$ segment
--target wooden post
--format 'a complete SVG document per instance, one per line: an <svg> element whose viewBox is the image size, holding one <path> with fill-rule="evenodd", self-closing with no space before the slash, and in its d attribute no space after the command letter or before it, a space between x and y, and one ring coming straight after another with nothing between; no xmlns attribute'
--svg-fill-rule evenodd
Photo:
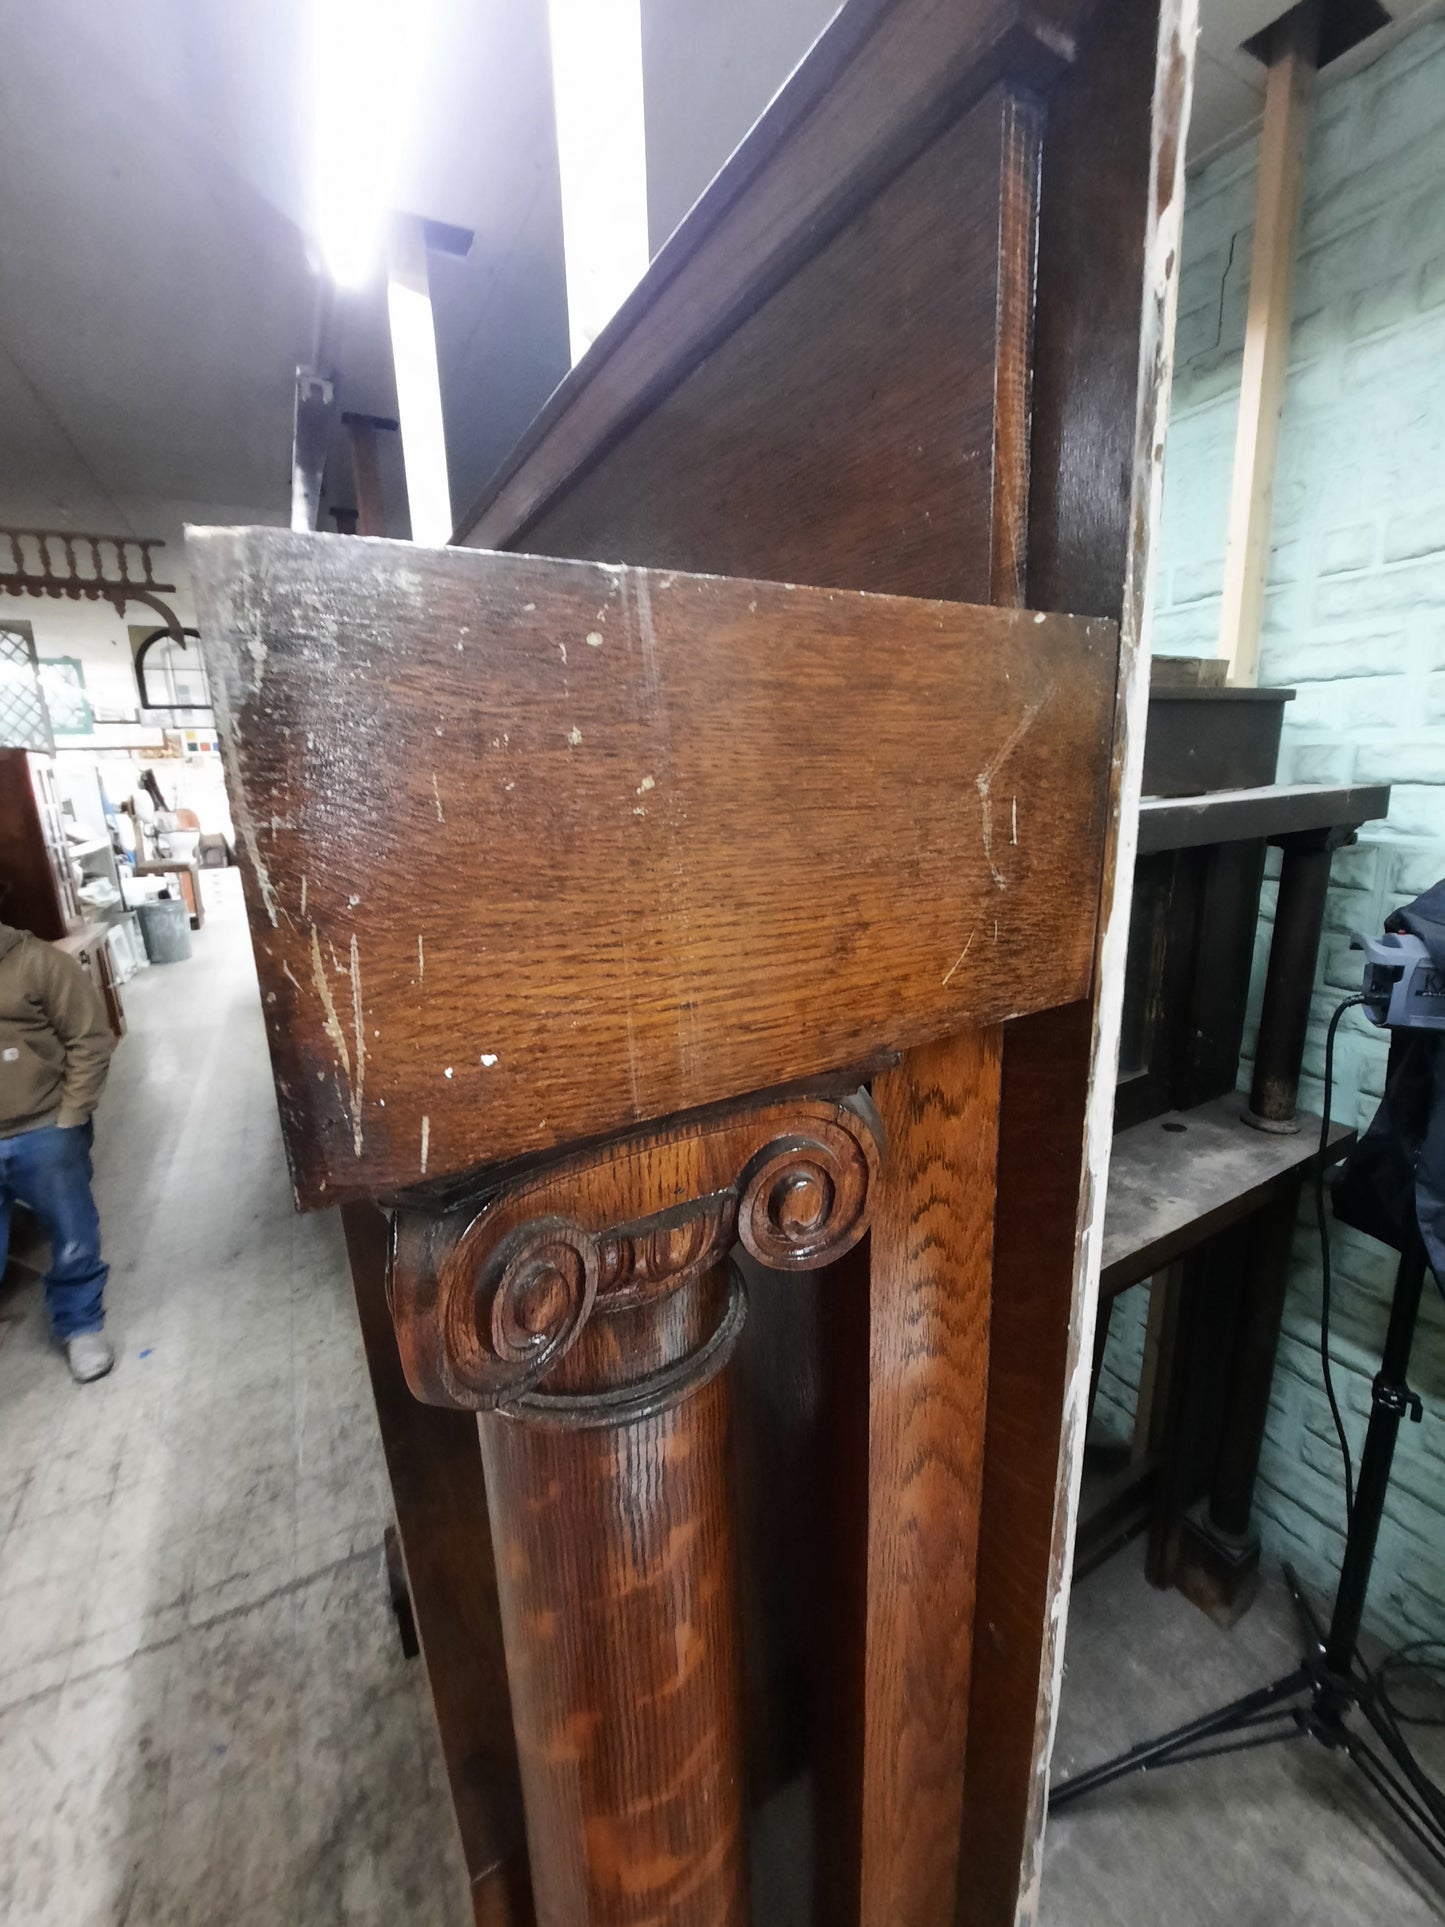
<svg viewBox="0 0 1445 1927"><path fill-rule="evenodd" d="M1256 685L1279 428L1285 389L1294 266L1304 160L1316 66L1319 25L1319 0L1304 0L1275 25L1264 118L1249 299L1229 518L1219 653L1229 662L1229 681L1236 686Z"/></svg>
<svg viewBox="0 0 1445 1927"><path fill-rule="evenodd" d="M509 1681L533 1860L533 1892L539 1927L637 1927L664 1919L684 1927L737 1927L748 1915L737 1540L732 1491L732 1389L726 1367L743 1320L742 1285L724 1259L672 1292L649 1276L641 1288L666 1294L624 1314L625 1338L602 1319L591 1325L552 1382L566 1382L571 1394L538 1393L509 1413L482 1414L480 1427L490 1513L498 1556ZM639 1380L634 1339L657 1370Z"/></svg>

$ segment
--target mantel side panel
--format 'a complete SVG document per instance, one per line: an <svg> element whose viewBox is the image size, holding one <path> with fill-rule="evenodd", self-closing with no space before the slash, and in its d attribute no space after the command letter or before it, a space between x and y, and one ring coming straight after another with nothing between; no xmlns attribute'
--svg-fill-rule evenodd
<svg viewBox="0 0 1445 1927"><path fill-rule="evenodd" d="M741 568L848 586L1015 602L1032 532L1027 514L1030 375L1035 373L1032 276L1039 140L1047 147L1047 118L1037 103L999 91L925 152L522 536L528 548L705 568ZM818 1803L817 1918L856 1922L864 1881L863 1815L854 1807L864 1775L868 1721L862 1704L867 1443L858 1430L869 1401L867 1275L856 1265L800 1287L792 1304L775 1307L767 1347L745 1340L739 1355L748 1414L789 1412L788 1462L816 1469L808 1491L793 1481L762 1508L778 1612L767 1623L762 1669L794 1730L810 1719ZM1031 1654L998 1697L966 1712L981 1728L964 1775L964 1813L988 1812L990 1720L1013 1721L1005 1826L994 1846L984 1830L964 1833L960 1892L980 1886L1012 1911L1036 1740L1036 1698L1045 1586L1023 1587L1010 1652ZM1077 1005L1056 1032L1066 1063L1047 1184L1034 1195L1034 1255L1059 1332L1041 1354L1036 1385L1024 1360L1013 1366L1019 1397L1058 1395L1053 1364L1067 1344L1089 1054L1088 1004ZM1004 1129L1020 1144L1053 1089L1042 1060L1038 1107L1004 1085ZM1016 1263L1028 1264L1028 1201L1016 1190L1011 1205ZM790 1698L786 1683L812 1668L814 1712ZM1131 364L1137 350L1137 300L1120 350ZM1081 897L1099 889L1098 868L1076 879Z"/></svg>

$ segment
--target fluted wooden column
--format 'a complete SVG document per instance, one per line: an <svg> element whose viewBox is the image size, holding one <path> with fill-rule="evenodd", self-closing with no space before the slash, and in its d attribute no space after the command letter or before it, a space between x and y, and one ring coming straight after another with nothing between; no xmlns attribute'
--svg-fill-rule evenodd
<svg viewBox="0 0 1445 1927"><path fill-rule="evenodd" d="M577 1347L595 1355L566 1374L576 1391L532 1395L519 1410L480 1419L489 1506L500 1569L508 1671L530 1835L537 1843L533 1894L541 1923L666 1921L715 1927L747 1918L736 1523L731 1478L732 1393L726 1366L743 1323L742 1285L722 1262L678 1289L652 1340L654 1370L638 1380L612 1336Z"/></svg>
<svg viewBox="0 0 1445 1927"><path fill-rule="evenodd" d="M869 1100L861 1094L746 1102L631 1136L489 1190L482 1184L442 1208L401 1207L392 1234L391 1301L409 1384L424 1399L478 1410L537 1917L541 1927L739 1927L748 1917L737 1535L728 1364L747 1315L742 1280L726 1254L737 1240L764 1266L801 1270L829 1263L861 1238L873 1205L882 1136Z"/></svg>

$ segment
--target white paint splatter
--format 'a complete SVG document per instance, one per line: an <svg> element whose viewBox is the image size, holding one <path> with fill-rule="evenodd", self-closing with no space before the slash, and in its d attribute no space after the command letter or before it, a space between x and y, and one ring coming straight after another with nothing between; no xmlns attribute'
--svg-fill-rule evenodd
<svg viewBox="0 0 1445 1927"><path fill-rule="evenodd" d="M357 907L361 900L359 895L353 894L348 896L348 907L353 908Z"/></svg>
<svg viewBox="0 0 1445 1927"><path fill-rule="evenodd" d="M425 967L423 938L420 932L417 939L417 946L419 981L424 981L424 975Z"/></svg>
<svg viewBox="0 0 1445 1927"><path fill-rule="evenodd" d="M434 793L435 805L438 822L444 824L445 818L439 790L439 784L437 774L432 772L432 785Z"/></svg>
<svg viewBox="0 0 1445 1927"><path fill-rule="evenodd" d="M583 740L582 733L578 727L574 725L569 731L567 740L572 747L580 746Z"/></svg>
<svg viewBox="0 0 1445 1927"><path fill-rule="evenodd" d="M303 874L300 890L300 914L304 920L307 912L308 879Z"/></svg>
<svg viewBox="0 0 1445 1927"><path fill-rule="evenodd" d="M1012 844L1017 845L1018 841L1018 814L1017 799L1016 794L1012 799L1012 817L1011 840Z"/></svg>
<svg viewBox="0 0 1445 1927"><path fill-rule="evenodd" d="M488 1068L494 1067L499 1061L497 1053L482 1053L479 1060L482 1066Z"/></svg>
<svg viewBox="0 0 1445 1927"><path fill-rule="evenodd" d="M1043 698L1027 707L1019 721L999 749L976 777L976 786L981 800L981 820L983 851L991 875L998 888L1005 889L1008 883L994 861L992 842L991 782L999 769L1027 734L1041 710L1045 707L1053 692L1052 685Z"/></svg>
<svg viewBox="0 0 1445 1927"><path fill-rule="evenodd" d="M568 661L565 642L559 638L558 645L562 663L567 667Z"/></svg>
<svg viewBox="0 0 1445 1927"><path fill-rule="evenodd" d="M421 1122L420 1143L420 1174L425 1175L428 1163L430 1125L429 1116L424 1115Z"/></svg>
<svg viewBox="0 0 1445 1927"><path fill-rule="evenodd" d="M454 1072L453 1067L445 1067L444 1075L447 1080L452 1080L454 1076Z"/></svg>
<svg viewBox="0 0 1445 1927"><path fill-rule="evenodd" d="M598 648L602 646L604 639L600 632L595 631L587 633L586 642L589 647ZM605 619L599 611L600 619Z"/></svg>
<svg viewBox="0 0 1445 1927"><path fill-rule="evenodd" d="M351 1074L350 1056L344 1033L341 1028L321 953L317 931L313 924L311 932L312 976L323 1006L324 1027L341 1061L349 1087Z"/></svg>
<svg viewBox="0 0 1445 1927"><path fill-rule="evenodd" d="M975 926L958 957L943 978L941 987L946 986L965 960L968 954L976 934L977 926Z"/></svg>
<svg viewBox="0 0 1445 1927"><path fill-rule="evenodd" d="M255 666L252 681L252 693L259 693L264 676L264 668L268 654L268 648L260 632L260 618L258 609L255 615L255 625L247 638L247 649Z"/></svg>
<svg viewBox="0 0 1445 1927"><path fill-rule="evenodd" d="M227 725L220 733L221 746L234 822L250 860L252 869L262 896L263 907L273 927L279 927L277 908L278 899L260 851L256 829L246 797L237 751L231 729Z"/></svg>
<svg viewBox="0 0 1445 1927"><path fill-rule="evenodd" d="M649 773L637 787L635 793L639 795L645 794L655 788L655 778Z"/></svg>

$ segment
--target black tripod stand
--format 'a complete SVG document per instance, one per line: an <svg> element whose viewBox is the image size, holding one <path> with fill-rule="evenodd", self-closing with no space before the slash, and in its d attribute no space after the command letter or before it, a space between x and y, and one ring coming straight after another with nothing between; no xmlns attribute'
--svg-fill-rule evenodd
<svg viewBox="0 0 1445 1927"><path fill-rule="evenodd" d="M1372 1408L1332 1618L1325 1632L1288 1567L1285 1574L1310 1644L1300 1664L1279 1680L1060 1784L1051 1791L1050 1806L1054 1810L1130 1773L1307 1736L1347 1756L1423 1847L1445 1868L1445 1794L1422 1772L1401 1733L1378 1680L1359 1654L1357 1642L1401 1418L1420 1419L1422 1405L1405 1381L1426 1269L1426 1254L1417 1234L1400 1259L1380 1372L1374 1382ZM1354 1713L1371 1729L1384 1753L1366 1742L1350 1721Z"/></svg>

